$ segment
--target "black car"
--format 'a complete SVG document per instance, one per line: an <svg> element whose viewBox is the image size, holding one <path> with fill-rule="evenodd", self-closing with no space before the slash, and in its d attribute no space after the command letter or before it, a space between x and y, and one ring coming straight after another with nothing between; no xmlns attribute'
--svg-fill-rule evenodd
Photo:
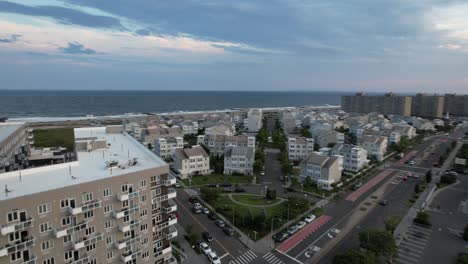
<svg viewBox="0 0 468 264"><path fill-rule="evenodd" d="M378 202L380 203L379 204L383 206L389 205L388 204L388 200L382 200Z"/></svg>
<svg viewBox="0 0 468 264"><path fill-rule="evenodd" d="M224 193L229 193L233 191L232 188L228 187L224 187L223 190Z"/></svg>
<svg viewBox="0 0 468 264"><path fill-rule="evenodd" d="M217 217L215 213L211 212L208 214L208 218L211 220L217 220Z"/></svg>
<svg viewBox="0 0 468 264"><path fill-rule="evenodd" d="M209 184L208 187L213 188L219 187L218 186L218 185L213 183L211 184Z"/></svg>
<svg viewBox="0 0 468 264"><path fill-rule="evenodd" d="M199 203L201 202L197 199L199 198L194 197L190 197L189 199L189 203L190 201L193 205L195 203Z"/></svg>
<svg viewBox="0 0 468 264"><path fill-rule="evenodd" d="M235 187L235 192L237 193L241 193L247 191L245 189L241 187L237 187L236 189Z"/></svg>
<svg viewBox="0 0 468 264"><path fill-rule="evenodd" d="M204 232L203 231L202 236L205 240L209 242L213 241L214 238L212 237L210 233L206 232Z"/></svg>
<svg viewBox="0 0 468 264"><path fill-rule="evenodd" d="M229 187L233 186L229 183L224 183L219 186L223 187Z"/></svg>
<svg viewBox="0 0 468 264"><path fill-rule="evenodd" d="M282 242L288 238L288 234L286 233L278 233L274 235L273 238L275 242Z"/></svg>
<svg viewBox="0 0 468 264"><path fill-rule="evenodd" d="M233 236L234 234L234 229L230 226L228 225L224 227L223 230L225 234L229 236Z"/></svg>

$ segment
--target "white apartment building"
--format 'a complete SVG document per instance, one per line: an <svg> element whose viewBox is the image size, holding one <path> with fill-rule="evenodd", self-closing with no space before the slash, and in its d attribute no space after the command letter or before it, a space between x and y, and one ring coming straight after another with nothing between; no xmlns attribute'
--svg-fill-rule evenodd
<svg viewBox="0 0 468 264"><path fill-rule="evenodd" d="M388 138L384 136L364 135L359 144L359 146L367 150L367 153L369 157L373 157L379 161L382 161L384 158L387 150L388 144Z"/></svg>
<svg viewBox="0 0 468 264"><path fill-rule="evenodd" d="M245 128L246 126L247 131L252 132L257 132L261 129L262 125L262 118L263 118L261 109L252 109L248 111L246 123Z"/></svg>
<svg viewBox="0 0 468 264"><path fill-rule="evenodd" d="M182 149L184 146L184 139L181 137L169 137L165 138L160 138L155 140L154 147L154 151L157 155L163 159L174 158L176 148L177 149Z"/></svg>
<svg viewBox="0 0 468 264"><path fill-rule="evenodd" d="M194 146L190 148L180 149L176 149L174 159L174 167L178 172L181 178L185 179L191 176L198 175L206 175L210 173L210 166L209 157L205 150L200 146Z"/></svg>
<svg viewBox="0 0 468 264"><path fill-rule="evenodd" d="M210 150L210 154L217 155L223 155L227 147L250 147L255 149L255 136L240 135L236 136L212 135L198 135L197 138L197 144L206 146Z"/></svg>
<svg viewBox="0 0 468 264"><path fill-rule="evenodd" d="M328 190L332 189L332 184L340 181L342 175L343 167L343 156L331 156L321 155L316 153L312 153L309 157L301 162L300 167L300 176L303 180L308 176L312 181L316 183L319 188L327 189Z"/></svg>
<svg viewBox="0 0 468 264"><path fill-rule="evenodd" d="M250 147L231 147L226 148L224 155L224 175L238 174L249 175L253 175L253 166L255 159L255 152L254 148Z"/></svg>
<svg viewBox="0 0 468 264"><path fill-rule="evenodd" d="M180 123L177 125L181 128L184 135L194 134L198 134L199 125L197 121L184 121Z"/></svg>
<svg viewBox="0 0 468 264"><path fill-rule="evenodd" d="M335 144L343 144L344 142L344 134L336 131L334 130L320 130L312 133L312 137L316 143L320 145L320 147L325 147L332 143Z"/></svg>
<svg viewBox="0 0 468 264"><path fill-rule="evenodd" d="M289 137L288 140L287 144L288 156L290 160L302 160L308 157L309 157L310 154L314 152L314 139L310 138L300 137Z"/></svg>
<svg viewBox="0 0 468 264"><path fill-rule="evenodd" d="M357 172L364 168L368 165L369 161L367 158L367 150L361 147L353 145L347 144L336 144L331 150L331 155L339 155L343 156L343 169L347 171L353 172Z"/></svg>
<svg viewBox="0 0 468 264"><path fill-rule="evenodd" d="M6 172L25 168L28 166L29 144L34 144L33 134L29 134L29 130L25 123L15 122L8 122L4 123L0 123L0 173L6 171Z"/></svg>
<svg viewBox="0 0 468 264"><path fill-rule="evenodd" d="M236 131L234 125L222 124L218 124L220 125L217 125L205 128L205 135L210 136L214 136L218 135L223 136L234 136Z"/></svg>

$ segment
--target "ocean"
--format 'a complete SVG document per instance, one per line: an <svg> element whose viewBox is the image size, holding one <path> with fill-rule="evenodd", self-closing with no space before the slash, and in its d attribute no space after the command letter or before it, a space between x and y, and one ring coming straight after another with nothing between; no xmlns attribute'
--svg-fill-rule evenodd
<svg viewBox="0 0 468 264"><path fill-rule="evenodd" d="M304 106L340 105L340 96L348 93L340 92L279 92L235 91L72 91L0 90L0 117L18 118L25 117L73 117L91 115L97 116L112 115L119 115L127 113L163 113L181 111L203 111L220 110L236 108Z"/></svg>

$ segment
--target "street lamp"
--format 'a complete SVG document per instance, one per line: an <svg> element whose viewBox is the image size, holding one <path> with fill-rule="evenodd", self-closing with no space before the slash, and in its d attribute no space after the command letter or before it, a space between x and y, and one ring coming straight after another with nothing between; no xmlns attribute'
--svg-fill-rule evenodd
<svg viewBox="0 0 468 264"><path fill-rule="evenodd" d="M303 183L299 184L301 185L301 192L303 192Z"/></svg>
<svg viewBox="0 0 468 264"><path fill-rule="evenodd" d="M276 217L272 217L271 224L271 230L270 234L271 238L271 245L273 250L274 248L273 232L274 220L276 219L281 222L282 221L279 217L278 220Z"/></svg>

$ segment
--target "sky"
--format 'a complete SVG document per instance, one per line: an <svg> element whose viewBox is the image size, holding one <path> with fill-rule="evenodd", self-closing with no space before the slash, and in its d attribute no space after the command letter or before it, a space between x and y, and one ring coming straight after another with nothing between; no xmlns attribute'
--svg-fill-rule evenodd
<svg viewBox="0 0 468 264"><path fill-rule="evenodd" d="M168 90L327 91L417 92L440 93L450 92L468 93L468 0L352 0L340 1L318 0L130 0L0 0L0 89L107 90Z"/></svg>

